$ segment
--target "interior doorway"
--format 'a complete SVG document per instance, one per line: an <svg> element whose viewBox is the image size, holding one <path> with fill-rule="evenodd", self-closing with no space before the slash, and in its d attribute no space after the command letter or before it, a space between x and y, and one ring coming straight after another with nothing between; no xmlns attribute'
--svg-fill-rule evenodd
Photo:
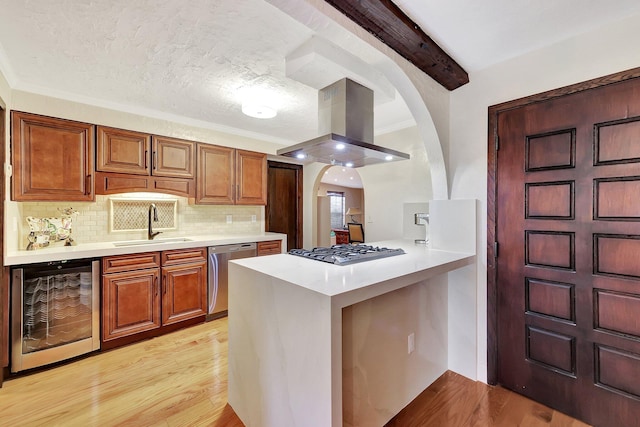
<svg viewBox="0 0 640 427"><path fill-rule="evenodd" d="M303 240L302 220L303 216L302 202L303 186L303 169L301 165L272 161L268 161L267 181L268 180L267 204L265 208L265 231L283 233L287 235L287 249L302 248Z"/></svg>
<svg viewBox="0 0 640 427"><path fill-rule="evenodd" d="M316 246L327 247L333 244L340 244L349 243L348 223L363 224L365 218L364 187L360 176L356 169L339 166L329 166L323 169L318 177L316 184L317 211L315 216L316 220L317 240Z"/></svg>

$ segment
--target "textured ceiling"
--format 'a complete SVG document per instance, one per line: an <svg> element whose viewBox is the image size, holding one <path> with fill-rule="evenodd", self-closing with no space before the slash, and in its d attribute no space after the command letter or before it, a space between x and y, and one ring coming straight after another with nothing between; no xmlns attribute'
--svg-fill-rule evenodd
<svg viewBox="0 0 640 427"><path fill-rule="evenodd" d="M640 13L640 0L513 0L392 0L442 48L460 64L467 72L472 73L497 63L549 45L596 28Z"/></svg>
<svg viewBox="0 0 640 427"><path fill-rule="evenodd" d="M317 87L311 87L318 76L311 75L315 63L306 63L287 78L287 57L307 48L314 35L312 31L270 3L283 4L286 0L194 0L178 2L174 0L0 0L0 68L13 88L135 111L195 124L262 138L288 145L317 136ZM473 76L473 72L510 58L640 12L640 0L486 0L394 0L398 5ZM316 74L361 76L384 89L385 84L369 65L378 59L370 52L339 52L339 48L311 42L322 50L336 53L337 58L321 58L324 69ZM376 95L375 128L378 133L413 124L410 112L395 90L387 87L383 96ZM250 118L241 114L241 99L250 90L258 91L261 102L278 109L277 117L269 120ZM294 6L304 0L289 0Z"/></svg>

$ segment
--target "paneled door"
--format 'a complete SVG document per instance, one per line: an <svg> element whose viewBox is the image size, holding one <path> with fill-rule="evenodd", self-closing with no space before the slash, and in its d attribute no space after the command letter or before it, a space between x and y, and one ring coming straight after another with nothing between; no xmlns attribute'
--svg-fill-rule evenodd
<svg viewBox="0 0 640 427"><path fill-rule="evenodd" d="M496 183L496 223L497 257L496 262L497 350L497 381L506 387L596 426L640 426L640 79L635 78L501 111L497 117L498 141Z"/></svg>

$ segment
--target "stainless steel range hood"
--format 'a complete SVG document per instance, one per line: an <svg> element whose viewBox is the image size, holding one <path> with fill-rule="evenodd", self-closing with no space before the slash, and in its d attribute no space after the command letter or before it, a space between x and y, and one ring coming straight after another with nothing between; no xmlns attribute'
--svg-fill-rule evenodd
<svg viewBox="0 0 640 427"><path fill-rule="evenodd" d="M318 97L318 112L319 132L322 136L288 147L278 150L277 154L299 159L355 168L375 164L410 159L408 154L382 147L373 144L373 91L349 79L345 78L320 90Z"/></svg>

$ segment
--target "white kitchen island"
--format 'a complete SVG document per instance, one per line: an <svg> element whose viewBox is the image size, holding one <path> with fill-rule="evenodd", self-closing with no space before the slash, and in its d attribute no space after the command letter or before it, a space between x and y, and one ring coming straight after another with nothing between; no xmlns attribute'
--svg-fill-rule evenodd
<svg viewBox="0 0 640 427"><path fill-rule="evenodd" d="M229 314L228 401L245 425L252 427L383 425L447 369L447 273L474 263L475 253L435 250L405 239L367 244L405 249L406 254L344 266L339 266L286 254L239 260L230 263ZM410 353L407 340L414 333L415 351Z"/></svg>

